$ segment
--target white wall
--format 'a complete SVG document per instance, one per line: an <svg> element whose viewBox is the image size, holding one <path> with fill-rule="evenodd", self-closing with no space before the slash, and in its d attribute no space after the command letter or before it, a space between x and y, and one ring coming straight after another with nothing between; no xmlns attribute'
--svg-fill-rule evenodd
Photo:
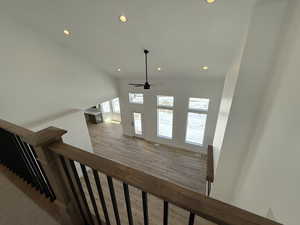
<svg viewBox="0 0 300 225"><path fill-rule="evenodd" d="M207 144L212 144L221 94L224 80L220 79L193 80L181 79L152 80L153 86L150 90L145 90L142 88L136 88L127 85L133 80L120 80L119 84L120 88L119 94L120 92L121 115L124 134L132 136L134 134L132 124L132 112L139 112L143 113L143 117L144 139L159 143L166 144L195 151L206 151ZM210 103L206 127L206 136L203 147L192 145L185 143L185 136L188 107L188 101L189 97L210 98ZM173 136L172 140L157 138L157 95L167 95L175 97L174 103ZM130 92L144 93L144 105L130 104L128 98L128 93Z"/></svg>
<svg viewBox="0 0 300 225"><path fill-rule="evenodd" d="M0 13L0 31L1 29L0 41L0 118L22 125L30 127L43 121L61 116L74 109L85 109L91 106L117 96L117 90L115 86L115 80L98 70L92 65L88 63L83 59L78 57L68 49L50 40L37 31L20 24L23 21L14 21L3 13Z"/></svg>
<svg viewBox="0 0 300 225"><path fill-rule="evenodd" d="M272 76L258 114L254 135L250 144L248 154L244 162L244 166L238 180L238 185L235 191L234 203L241 207L245 208L265 216L270 210L276 219L286 225L298 225L300 220L299 209L300 196L299 192L300 188L300 166L299 162L300 156L299 146L300 126L300 100L299 96L300 82L299 69L300 47L300 2L296 0L289 1L288 16L284 24L284 28L281 34L281 40L277 46L280 46L279 50L271 69Z"/></svg>
<svg viewBox="0 0 300 225"><path fill-rule="evenodd" d="M221 200L228 202L232 202L238 177L244 162L247 152L251 137L254 132L255 123L257 120L257 115L265 88L271 75L270 71L272 67L271 63L273 62L278 42L278 37L281 32L281 26L284 19L287 1L277 0L263 0L257 2L253 10L252 15L251 23L248 31L248 35L242 58L238 80L236 85L235 92L231 107L230 115L228 120L218 165L217 166L214 187L213 186L212 196Z"/></svg>
<svg viewBox="0 0 300 225"><path fill-rule="evenodd" d="M64 115L57 118L54 118L50 121L45 121L37 125L37 124L28 128L34 131L38 131L48 127L51 126L57 127L62 129L67 130L67 133L62 137L64 142L73 146L80 148L85 151L93 153L93 149L86 122L84 115L84 112L80 110L75 110L73 111L68 113ZM79 176L82 176L80 165L76 162L76 166Z"/></svg>
<svg viewBox="0 0 300 225"><path fill-rule="evenodd" d="M244 50L244 46L246 42L248 33L247 27L245 26L244 37L241 41L240 47L238 53L226 75L224 83L222 95L219 110L217 122L213 142L213 147L214 167L215 172L216 170L220 156L227 125L230 113L232 102L234 95L236 85L240 70L240 66Z"/></svg>
<svg viewBox="0 0 300 225"><path fill-rule="evenodd" d="M50 121L45 121L40 124L30 127L28 128L34 131L38 131L48 127L51 126L57 127L62 129L67 130L67 132L63 137L63 141L66 143L82 149L89 152L93 152L93 150L87 126L84 115L84 112L80 110L73 110L75 111L69 113L65 115L54 119Z"/></svg>

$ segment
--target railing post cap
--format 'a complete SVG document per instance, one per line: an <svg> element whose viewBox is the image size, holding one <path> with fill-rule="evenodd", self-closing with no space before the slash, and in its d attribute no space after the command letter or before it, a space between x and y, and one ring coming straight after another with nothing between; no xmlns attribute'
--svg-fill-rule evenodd
<svg viewBox="0 0 300 225"><path fill-rule="evenodd" d="M52 126L47 128L46 128L35 133L34 134L23 138L24 141L31 145L35 147L40 146L46 145L58 140L65 134L67 133L67 131L59 128L53 127Z"/></svg>

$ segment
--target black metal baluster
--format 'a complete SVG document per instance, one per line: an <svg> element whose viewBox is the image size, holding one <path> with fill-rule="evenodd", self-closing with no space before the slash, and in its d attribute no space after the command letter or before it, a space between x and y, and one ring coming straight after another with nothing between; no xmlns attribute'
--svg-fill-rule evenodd
<svg viewBox="0 0 300 225"><path fill-rule="evenodd" d="M36 157L32 150L31 146L26 143L22 141L23 146L25 150L29 156L32 164L33 170L34 168L34 174L35 172L36 176L35 178L40 185L40 192L45 194L48 197L52 198L51 195L50 191L47 186L48 186L45 182L41 171L39 167L39 163L37 162Z"/></svg>
<svg viewBox="0 0 300 225"><path fill-rule="evenodd" d="M164 201L164 212L163 221L163 225L168 225L168 202L166 201Z"/></svg>
<svg viewBox="0 0 300 225"><path fill-rule="evenodd" d="M45 181L45 184L50 194L50 200L53 201L56 199L56 196L49 181L47 176L46 176L43 168L39 161L37 161L38 164L41 171L42 176Z"/></svg>
<svg viewBox="0 0 300 225"><path fill-rule="evenodd" d="M34 155L33 157L27 145L27 144L23 142L21 138L18 136L16 136L16 138L19 144L20 148L27 159L30 170L33 176L33 180L31 182L32 184L36 184L35 186L40 192L41 193L45 193L48 198L49 194L44 188L40 179L38 172L36 168L36 165L33 159Z"/></svg>
<svg viewBox="0 0 300 225"><path fill-rule="evenodd" d="M128 184L127 184L123 182L123 186L125 199L127 211L129 225L133 225L133 220L131 206L129 191Z"/></svg>
<svg viewBox="0 0 300 225"><path fill-rule="evenodd" d="M29 149L30 149L34 157L34 159L36 163L38 171L40 175L41 179L43 183L43 184L49 193L50 197L50 200L53 201L57 198L56 197L51 185L42 166L40 161L37 159L37 155L35 151L34 147L28 144L27 144Z"/></svg>
<svg viewBox="0 0 300 225"><path fill-rule="evenodd" d="M207 195L209 198L211 191L211 183L209 180L207 183Z"/></svg>
<svg viewBox="0 0 300 225"><path fill-rule="evenodd" d="M52 200L55 200L55 195L47 179L40 163L37 159L37 157L33 147L23 141L21 137L17 135L13 134L2 129L0 129L0 140L3 146L4 146L3 151L8 151L1 156L1 161L12 171L18 176L44 194Z"/></svg>
<svg viewBox="0 0 300 225"><path fill-rule="evenodd" d="M95 224L87 202L83 189L81 184L80 179L77 172L75 164L73 160L69 160L70 162L71 167L75 177L75 179L82 197L84 204L87 210L88 215L90 219L91 224L93 225Z"/></svg>
<svg viewBox="0 0 300 225"><path fill-rule="evenodd" d="M80 164L82 172L83 172L84 177L87 188L89 193L93 208L94 208L94 213L95 211L96 218L99 224L102 225L102 224L98 210L96 202L94 196L91 186L87 172L85 166L82 164Z"/></svg>
<svg viewBox="0 0 300 225"><path fill-rule="evenodd" d="M112 203L114 211L116 221L117 225L121 225L118 209L117 204L114 188L113 183L112 177L108 176L107 175L107 179L109 187Z"/></svg>
<svg viewBox="0 0 300 225"><path fill-rule="evenodd" d="M15 136L13 134L7 133L8 140L10 140L11 148L14 149L15 149L15 154L18 155L19 159L20 159L19 164L19 176L23 178L25 180L32 180L33 178L31 174L27 172L29 171L29 169L25 159L23 155L21 150L19 149Z"/></svg>
<svg viewBox="0 0 300 225"><path fill-rule="evenodd" d="M67 168L67 167L64 157L60 155L59 157L61 161L62 165L66 175L71 189L74 196L79 209L81 215L83 219L85 224L88 224L87 220L84 213L81 205L74 185L69 172Z"/></svg>
<svg viewBox="0 0 300 225"><path fill-rule="evenodd" d="M14 135L14 138L13 136L16 146L16 147L22 155L23 156L26 163L27 171L26 175L27 179L25 179L26 181L27 182L36 187L40 186L39 185L35 179L35 176L31 167L30 162L28 158L23 149L19 139L18 136Z"/></svg>
<svg viewBox="0 0 300 225"><path fill-rule="evenodd" d="M94 168L93 171L94 177L98 192L100 200L102 207L106 222L106 225L110 225L110 222L107 209L104 196L100 181L100 179L98 173Z"/></svg>
<svg viewBox="0 0 300 225"><path fill-rule="evenodd" d="M188 225L194 225L195 215L195 214L191 212L189 217L189 221Z"/></svg>
<svg viewBox="0 0 300 225"><path fill-rule="evenodd" d="M142 192L143 207L144 221L144 225L148 225L149 224L148 211L148 206L147 193L143 191Z"/></svg>
<svg viewBox="0 0 300 225"><path fill-rule="evenodd" d="M33 182L36 183L37 186L36 187L40 192L41 193L45 193L44 187L43 186L39 178L37 171L35 167L34 160L33 162L32 156L27 147L24 143L19 136L16 136L17 142L18 140L19 145L23 152L25 156L26 157L30 167L30 169L33 175Z"/></svg>

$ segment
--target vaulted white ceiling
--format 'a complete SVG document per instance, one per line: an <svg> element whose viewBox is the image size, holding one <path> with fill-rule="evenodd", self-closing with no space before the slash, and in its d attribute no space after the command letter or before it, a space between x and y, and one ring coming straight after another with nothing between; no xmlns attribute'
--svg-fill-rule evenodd
<svg viewBox="0 0 300 225"><path fill-rule="evenodd" d="M218 0L213 4L208 4L203 0L73 0L2 0L0 4L2 13L6 13L25 26L54 41L66 48L71 48L73 52L111 75L121 78L144 77L144 62L143 49L146 48L150 50L149 60L150 76L163 78L182 77L224 77L234 57L247 22L248 11L252 0ZM122 14L126 15L128 22L124 24L117 19ZM71 31L71 37L65 37L63 33L64 28ZM210 67L207 71L200 70L203 65ZM161 67L162 71L158 72L156 67ZM117 68L121 68L121 72L117 72Z"/></svg>

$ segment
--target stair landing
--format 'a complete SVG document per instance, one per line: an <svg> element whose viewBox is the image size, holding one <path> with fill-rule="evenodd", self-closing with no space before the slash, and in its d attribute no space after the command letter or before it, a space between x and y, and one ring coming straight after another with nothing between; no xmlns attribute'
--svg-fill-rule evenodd
<svg viewBox="0 0 300 225"><path fill-rule="evenodd" d="M60 225L49 213L55 213L54 211L53 204L47 199L43 196L30 185L14 174L6 168L0 164L0 224L3 225Z"/></svg>

